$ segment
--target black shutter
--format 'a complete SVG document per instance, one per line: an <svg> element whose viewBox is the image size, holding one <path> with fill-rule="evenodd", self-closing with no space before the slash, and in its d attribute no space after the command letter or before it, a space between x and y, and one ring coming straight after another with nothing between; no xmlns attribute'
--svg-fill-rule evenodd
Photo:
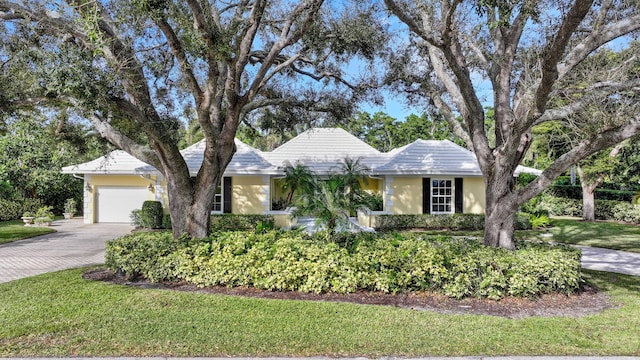
<svg viewBox="0 0 640 360"><path fill-rule="evenodd" d="M232 191L232 178L230 177L224 177L223 180L223 213L231 213L232 211L231 207L232 207L231 199Z"/></svg>
<svg viewBox="0 0 640 360"><path fill-rule="evenodd" d="M431 212L431 179L429 178L424 178L422 179L423 191L423 214L430 214Z"/></svg>
<svg viewBox="0 0 640 360"><path fill-rule="evenodd" d="M455 178L455 193L454 197L455 205L455 213L463 213L463 200L464 196L463 189L463 178Z"/></svg>

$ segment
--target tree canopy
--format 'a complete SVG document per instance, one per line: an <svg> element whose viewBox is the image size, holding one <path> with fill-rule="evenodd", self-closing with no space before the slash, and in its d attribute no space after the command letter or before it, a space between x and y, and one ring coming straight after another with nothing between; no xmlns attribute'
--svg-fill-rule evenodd
<svg viewBox="0 0 640 360"><path fill-rule="evenodd" d="M221 1L206 0L156 1L152 0L88 2L72 0L50 2L38 0L16 1L0 0L0 11L3 66L22 70L11 73L8 82L23 77L29 80L17 91L7 94L0 104L5 110L26 105L49 106L73 106L74 110L90 121L98 132L118 147L161 171L167 183L174 236L188 233L199 238L206 236L216 187L235 150L234 139L240 123L260 113L267 114L304 109L329 114L334 101L350 105L367 94L371 82L345 75L342 68L354 55L365 62L372 60L377 44L384 41L383 25L369 2L354 2L350 9L320 0L280 1L253 0ZM193 178L179 151L180 115L189 108L206 141L203 165Z"/></svg>
<svg viewBox="0 0 640 360"><path fill-rule="evenodd" d="M640 113L629 112L627 116L611 118L601 121L586 118L582 128L591 131L591 136L585 137L551 163L535 181L520 190L512 186L514 173L532 144L532 129L547 122L570 118L591 106L601 109L603 103L614 104L613 99L622 99L630 92L637 92L640 82L637 71L629 71L638 61L631 51L623 62L585 61L601 54L600 50L613 43L624 48L632 47L631 40L640 27L640 12L636 3L612 0L597 2L587 0L565 1L469 1L449 0L433 1L383 0L387 7L405 27L409 35L407 41L391 56L388 82L395 84L403 91L439 110L455 133L475 152L486 183L486 222L484 241L489 245L513 248L513 225L515 213L520 205L542 191L559 175L577 161L630 137L640 132ZM483 106L484 101L492 101L495 142L489 141L487 119ZM490 87L490 94L480 92L481 87ZM601 75L587 77L588 73Z"/></svg>

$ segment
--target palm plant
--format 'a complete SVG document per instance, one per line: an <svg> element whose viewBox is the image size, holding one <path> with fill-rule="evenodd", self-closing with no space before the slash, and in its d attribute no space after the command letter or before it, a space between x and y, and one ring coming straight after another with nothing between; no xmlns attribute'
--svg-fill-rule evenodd
<svg viewBox="0 0 640 360"><path fill-rule="evenodd" d="M344 196L344 185L340 178L333 178L326 181L318 182L313 192L306 192L301 194L296 203L297 208L293 215L305 215L315 217L317 226L325 225L328 234L333 234L339 225L347 226L349 222L349 211L350 207L348 198Z"/></svg>
<svg viewBox="0 0 640 360"><path fill-rule="evenodd" d="M282 189L287 195L284 205L285 208L291 206L293 203L294 196L298 196L302 194L311 193L315 192L316 182L316 178L312 171L307 167L298 162L296 165L289 164L284 168L285 176Z"/></svg>
<svg viewBox="0 0 640 360"><path fill-rule="evenodd" d="M317 225L325 225L328 237L342 225L346 229L349 224L349 217L360 210L368 211L369 205L367 194L362 188L362 183L366 183L365 173L368 169L358 161L347 158L340 165L340 173L330 176L328 180L322 181L306 182L312 185L299 192L296 203L297 210L293 214L297 216L303 215L315 217Z"/></svg>

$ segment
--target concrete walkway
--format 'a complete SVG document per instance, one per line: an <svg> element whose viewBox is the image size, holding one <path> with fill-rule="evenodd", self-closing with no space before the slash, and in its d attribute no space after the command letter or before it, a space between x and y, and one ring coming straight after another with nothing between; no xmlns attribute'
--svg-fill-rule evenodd
<svg viewBox="0 0 640 360"><path fill-rule="evenodd" d="M73 219L69 220L57 220L51 225L58 232L0 245L0 283L8 282L17 279L60 270L104 263L105 246L107 240L119 237L131 231L132 227L127 224L84 224L82 219Z"/></svg>
<svg viewBox="0 0 640 360"><path fill-rule="evenodd" d="M640 253L634 253L591 247L575 245L575 247L582 249L582 257L581 262L583 267L587 269L605 271L631 275L640 276Z"/></svg>

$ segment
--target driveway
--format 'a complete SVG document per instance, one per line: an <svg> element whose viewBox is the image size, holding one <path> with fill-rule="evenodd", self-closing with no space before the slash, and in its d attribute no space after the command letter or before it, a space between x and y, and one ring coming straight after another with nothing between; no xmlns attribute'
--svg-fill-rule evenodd
<svg viewBox="0 0 640 360"><path fill-rule="evenodd" d="M129 224L84 224L82 219L73 219L69 220L57 220L51 225L58 232L0 245L0 283L54 271L104 263L105 247L107 240L114 239L130 232L132 228Z"/></svg>

